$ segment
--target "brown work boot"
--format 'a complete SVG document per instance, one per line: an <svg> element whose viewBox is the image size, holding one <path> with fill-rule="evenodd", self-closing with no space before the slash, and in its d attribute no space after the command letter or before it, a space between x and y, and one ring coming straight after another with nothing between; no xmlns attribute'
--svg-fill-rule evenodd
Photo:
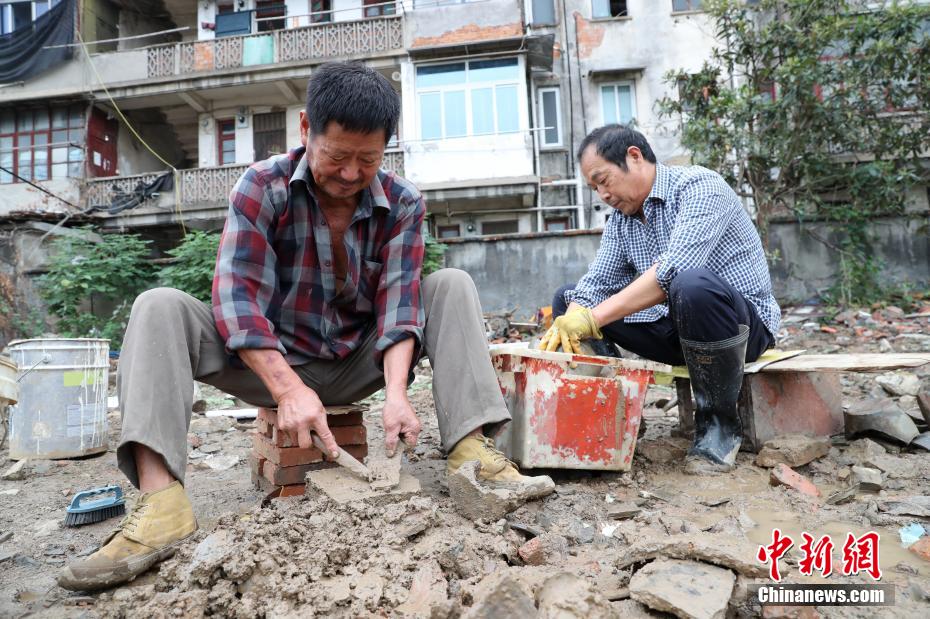
<svg viewBox="0 0 930 619"><path fill-rule="evenodd" d="M159 562L173 555L179 542L191 536L198 529L191 505L180 483L176 481L164 489L142 495L132 511L104 541L100 549L85 559L74 562L63 569L58 578L58 584L63 588L75 591L91 591L106 588L132 580Z"/></svg>
<svg viewBox="0 0 930 619"><path fill-rule="evenodd" d="M514 463L510 461L496 448L492 439L484 436L467 436L456 444L447 459L447 474L452 474L464 463L470 461L478 461L481 465L478 477L479 481L489 486L520 487L526 491L529 497L545 496L554 490L555 485L551 478L545 475L535 476L526 476L521 474Z"/></svg>

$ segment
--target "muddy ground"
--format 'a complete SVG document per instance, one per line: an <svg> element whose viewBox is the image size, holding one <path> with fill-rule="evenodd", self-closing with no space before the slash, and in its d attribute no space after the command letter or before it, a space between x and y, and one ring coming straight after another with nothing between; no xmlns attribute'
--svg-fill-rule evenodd
<svg viewBox="0 0 930 619"><path fill-rule="evenodd" d="M53 576L67 560L91 553L117 519L79 528L63 528L67 501L79 490L115 482L134 495L115 467L115 452L80 460L30 462L24 479L0 483L0 616L76 617L147 616L471 616L665 616L630 598L630 577L658 554L675 555L675 550L654 551L671 541L688 540L701 564L723 566L707 578L737 576L727 615L758 616L745 587L766 581L753 555L760 544L769 544L774 526L800 540L801 531L833 535L835 570L846 533L880 532L881 582L896 585L896 605L888 609L819 607L806 617L930 617L930 564L900 545L899 527L929 519L881 512L881 503L895 497L930 495L930 455L884 443L848 442L836 436L828 455L798 469L826 496L842 486L863 449L877 452L887 469L881 493L862 493L838 506L769 483L769 470L754 465L754 454L740 453L738 470L728 475L698 478L682 474L682 456L688 442L672 436L678 409L657 407L674 398L673 388L651 386L646 406L646 426L630 473L549 472L558 483L554 495L524 506L501 521L472 523L455 512L445 484L428 371L423 371L410 394L425 426L420 442L403 466L423 483L420 495L410 498L338 505L320 496L278 500L262 508L263 495L251 486L247 462L252 424L195 415L189 441L194 445L186 485L202 528L171 560L125 587L97 595L73 594L57 587ZM790 315L778 348L830 352L930 351L930 318L891 320L833 319L816 310ZM844 404L884 395L873 374L844 375ZM870 576L801 577L794 549L781 565L786 582L869 583ZM379 402L375 397L367 421L370 441L380 440ZM204 463L220 456L238 456L238 464L217 471ZM206 389L212 409L234 405ZM119 417L111 412L111 449L118 441ZM530 557L522 545L537 536L542 550ZM633 517L617 520L616 505L629 505ZM914 371L928 389L930 366ZM904 397L900 405L916 409L914 400ZM13 463L0 459L0 472Z"/></svg>

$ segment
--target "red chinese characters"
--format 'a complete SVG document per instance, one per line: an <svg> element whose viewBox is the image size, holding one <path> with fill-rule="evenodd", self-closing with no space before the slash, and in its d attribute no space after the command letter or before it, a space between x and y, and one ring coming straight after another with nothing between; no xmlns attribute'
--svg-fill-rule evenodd
<svg viewBox="0 0 930 619"><path fill-rule="evenodd" d="M832 552L834 545L829 535L825 535L814 543L814 538L806 532L803 532L804 543L799 547L804 556L799 563L799 570L801 574L809 576L813 574L814 570L818 571L823 577L829 576L832 572Z"/></svg>
<svg viewBox="0 0 930 619"><path fill-rule="evenodd" d="M757 559L762 563L770 562L770 578L775 581L782 579L778 569L778 559L782 557L794 544L793 540L787 536L782 536L780 529L777 528L773 530L773 543L767 546L760 546L757 553Z"/></svg>
<svg viewBox="0 0 930 619"><path fill-rule="evenodd" d="M875 580L879 580L881 576L881 570L879 564L879 534L874 532L868 532L857 539L852 533L848 533L843 549L843 566L842 571L843 575L855 575L862 571L866 572Z"/></svg>

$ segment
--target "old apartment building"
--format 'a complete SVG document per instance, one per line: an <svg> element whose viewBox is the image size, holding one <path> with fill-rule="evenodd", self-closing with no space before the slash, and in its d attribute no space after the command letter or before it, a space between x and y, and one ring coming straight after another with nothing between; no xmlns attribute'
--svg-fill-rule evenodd
<svg viewBox="0 0 930 619"><path fill-rule="evenodd" d="M587 131L601 123L635 121L654 142L663 160L683 157L667 123L656 116L654 101L669 93L662 74L675 67L699 66L713 44L698 0L509 0L376 2L372 0L141 0L0 1L3 33L11 37L28 30L35 56L51 59L0 77L0 217L69 212L78 206L107 227L157 230L183 219L191 226L216 227L223 218L227 191L248 164L298 144L297 116L303 105L306 80L317 64L336 59L361 60L385 74L403 97L403 120L383 163L415 181L429 199L433 235L451 237L596 227L603 219L579 182L572 151ZM657 38L667 42L662 54L654 53Z"/></svg>

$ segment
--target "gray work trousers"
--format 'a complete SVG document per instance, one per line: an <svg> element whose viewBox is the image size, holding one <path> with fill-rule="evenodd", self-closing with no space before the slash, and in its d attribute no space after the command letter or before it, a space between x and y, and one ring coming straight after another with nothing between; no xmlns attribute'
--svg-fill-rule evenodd
<svg viewBox="0 0 930 619"><path fill-rule="evenodd" d="M233 368L215 324L211 307L179 290L159 288L143 292L134 302L121 353L117 384L122 420L122 433L117 451L118 467L137 488L139 483L132 443L144 445L162 456L171 474L183 483L187 464L187 435L192 413L194 378L258 406L275 407L275 402L258 376L250 370ZM426 319L423 347L433 369L433 390L442 444L446 451L475 429L495 430L510 419L488 353L482 311L474 284L467 272L445 268L424 278L421 289ZM384 373L374 364L373 352L377 334L374 324L359 348L342 360L315 360L293 368L303 382L317 393L324 405L348 404L367 397L384 386Z"/></svg>

